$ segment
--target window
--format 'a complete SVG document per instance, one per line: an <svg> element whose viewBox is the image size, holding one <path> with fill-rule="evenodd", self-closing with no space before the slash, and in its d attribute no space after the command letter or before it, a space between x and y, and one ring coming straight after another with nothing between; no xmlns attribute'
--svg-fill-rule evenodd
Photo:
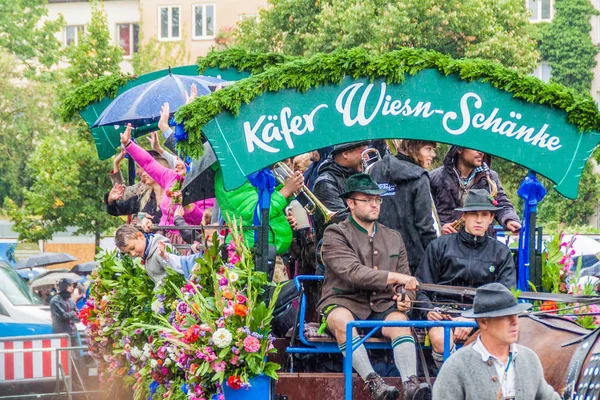
<svg viewBox="0 0 600 400"><path fill-rule="evenodd" d="M551 76L552 69L547 61L542 61L540 64L533 73L533 77L534 76L543 81L547 83L550 80Z"/></svg>
<svg viewBox="0 0 600 400"><path fill-rule="evenodd" d="M198 4L192 6L193 24L194 29L193 34L193 39L211 39L215 37L215 4Z"/></svg>
<svg viewBox="0 0 600 400"><path fill-rule="evenodd" d="M78 44L79 38L83 35L84 31L84 25L70 25L65 27L64 36L64 43L67 47L72 44Z"/></svg>
<svg viewBox="0 0 600 400"><path fill-rule="evenodd" d="M178 40L180 37L180 6L165 6L163 7L159 7L159 40Z"/></svg>
<svg viewBox="0 0 600 400"><path fill-rule="evenodd" d="M124 51L124 56L131 56L138 51L139 24L117 24L117 41L120 46Z"/></svg>
<svg viewBox="0 0 600 400"><path fill-rule="evenodd" d="M526 0L527 2L528 9L531 13L530 22L551 21L553 12L553 7L552 0Z"/></svg>

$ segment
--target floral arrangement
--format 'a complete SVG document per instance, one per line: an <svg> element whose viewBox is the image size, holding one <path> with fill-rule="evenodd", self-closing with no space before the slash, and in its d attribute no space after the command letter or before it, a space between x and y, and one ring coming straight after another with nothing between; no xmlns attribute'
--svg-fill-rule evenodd
<svg viewBox="0 0 600 400"><path fill-rule="evenodd" d="M161 326L152 328L174 346L178 367L185 372L186 390L191 400L203 400L215 397L221 400L224 383L233 389L250 388L250 378L263 374L275 379L279 364L267 361L267 355L275 351L273 344L274 338L270 333L270 324L280 287L276 286L268 306L262 298L269 285L266 273L254 270L253 256L237 231L233 228L231 244L227 247L228 253L227 259L222 259L219 245L210 246L202 259L198 261L190 280L181 288L177 290L178 300L173 303L173 310L167 319L163 317Z"/></svg>
<svg viewBox="0 0 600 400"><path fill-rule="evenodd" d="M580 276L580 265L573 271L574 262L572 258L575 254L573 246L578 237L574 234L570 241L564 241L564 231L558 231L551 239L545 243L546 249L542 257L542 285L545 290L552 293L560 293L580 295L596 295L594 288L589 285L582 286L577 284ZM594 304L589 305L571 304L565 304L553 301L546 301L539 305L539 310L573 319L583 327L589 329L594 329L600 326L600 307Z"/></svg>
<svg viewBox="0 0 600 400"><path fill-rule="evenodd" d="M267 355L275 351L272 344L274 339L270 334L270 323L275 302L280 290L280 286L270 287L266 273L255 271L252 255L236 229L232 229L233 241L227 246L220 244L215 234L212 245L208 246L203 257L199 259L188 281L172 270L161 284L155 287L138 259L132 259L124 254L120 260L115 252L101 252L97 257L100 267L94 272L90 298L79 316L86 327L90 350L99 363L99 370L104 384L120 381L133 389L133 399L223 400L223 386L241 390L250 388L253 377L263 374L275 379L280 365L267 361ZM267 290L274 292L269 305L263 299Z"/></svg>

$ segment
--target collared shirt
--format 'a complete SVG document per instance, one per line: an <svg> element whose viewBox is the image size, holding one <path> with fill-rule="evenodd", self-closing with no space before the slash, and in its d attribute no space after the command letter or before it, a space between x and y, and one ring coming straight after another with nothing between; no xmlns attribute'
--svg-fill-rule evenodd
<svg viewBox="0 0 600 400"><path fill-rule="evenodd" d="M514 361L517 355L517 349L514 343L510 345L509 352L509 356L507 364L502 363L498 358L490 354L482 342L480 336L479 336L473 346L473 350L480 354L483 362L487 362L491 359L500 381L503 395L503 399L514 399L516 394L515 373Z"/></svg>
<svg viewBox="0 0 600 400"><path fill-rule="evenodd" d="M467 178L464 178L460 177L460 173L456 172L458 173L461 180L462 184L466 187L473 178L480 172L484 171L484 170L483 166L481 166L473 169L470 174Z"/></svg>

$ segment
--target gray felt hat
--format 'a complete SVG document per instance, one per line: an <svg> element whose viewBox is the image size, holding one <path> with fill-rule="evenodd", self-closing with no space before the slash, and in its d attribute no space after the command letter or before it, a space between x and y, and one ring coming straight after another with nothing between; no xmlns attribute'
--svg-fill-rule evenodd
<svg viewBox="0 0 600 400"><path fill-rule="evenodd" d="M495 211L501 209L493 205L491 195L484 189L470 189L466 197L465 201L464 206L460 208L456 208L455 211L463 212L476 211Z"/></svg>
<svg viewBox="0 0 600 400"><path fill-rule="evenodd" d="M490 283L477 288L473 304L473 308L462 313L462 316L466 318L483 318L500 317L521 314L529 309L533 306L528 303L518 303L517 300L510 290L500 283Z"/></svg>

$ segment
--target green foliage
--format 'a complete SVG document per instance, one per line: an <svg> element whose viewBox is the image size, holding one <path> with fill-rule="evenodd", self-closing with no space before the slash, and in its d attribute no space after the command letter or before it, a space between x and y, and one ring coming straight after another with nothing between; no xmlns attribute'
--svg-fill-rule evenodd
<svg viewBox="0 0 600 400"><path fill-rule="evenodd" d="M68 60L70 64L65 70L65 74L72 84L79 85L107 75L114 75L120 73L120 64L122 60L123 50L112 42L108 28L107 18L102 5L95 1L92 6L92 14L90 22L85 33L80 39L76 45L71 45L66 52Z"/></svg>
<svg viewBox="0 0 600 400"><path fill-rule="evenodd" d="M361 47L373 53L382 54L404 47L422 48L442 52L457 58L484 58L529 72L535 67L538 55L535 49L535 41L528 36L529 24L525 3L521 0L407 0L396 2L380 0L357 1L353 0L301 0L292 2L284 0L268 0L269 7L260 10L259 19L246 19L238 23L237 41L246 49L264 52L275 51L290 55L310 56L322 52Z"/></svg>
<svg viewBox="0 0 600 400"><path fill-rule="evenodd" d="M4 48L13 54L31 70L35 70L42 66L48 68L57 63L60 58L60 43L53 35L64 27L64 20L60 18L56 20L47 20L47 0L3 0L0 5L0 47Z"/></svg>
<svg viewBox="0 0 600 400"><path fill-rule="evenodd" d="M598 51L591 38L591 26L590 19L600 13L594 8L589 0L554 0L554 16L552 22L541 29L539 49L543 60L547 60L552 69L552 81L559 83L583 93L589 93L593 76L592 70L596 65L595 57Z"/></svg>
<svg viewBox="0 0 600 400"><path fill-rule="evenodd" d="M26 80L23 71L14 67L19 63L17 57L4 49L0 48L0 105L0 154L0 172L0 206L6 197L12 198L19 206L22 201L22 188L31 185L32 178L27 169L27 161L30 154L34 151L36 144L54 124L52 106L55 100L53 84L35 80Z"/></svg>
<svg viewBox="0 0 600 400"><path fill-rule="evenodd" d="M42 139L28 161L29 174L33 177L33 185L23 191L24 199L23 205L20 209L13 201L6 199L5 204L11 219L15 224L13 228L19 235L19 239L34 241L51 239L54 233L65 231L67 227L73 226L77 227L76 234L96 233L96 235L118 225L120 219L107 217L103 204L103 193L111 186L107 173L111 168L110 163L99 161L92 145L86 141L80 139L77 134L57 130Z"/></svg>
<svg viewBox="0 0 600 400"><path fill-rule="evenodd" d="M300 59L300 57L288 56L278 53L272 53L251 52L239 46L230 48L226 51L211 51L204 57L198 57L197 64L200 75L207 69L213 67L217 67L221 69L234 68L240 71L247 71L254 75L262 72L271 67L296 60Z"/></svg>
<svg viewBox="0 0 600 400"><path fill-rule="evenodd" d="M59 112L61 119L66 122L74 118L78 112L83 110L90 105L107 97L112 98L116 97L118 89L137 77L133 75L115 74L113 75L103 76L77 87L65 95L62 99Z"/></svg>
<svg viewBox="0 0 600 400"><path fill-rule="evenodd" d="M300 59L277 66L243 80L210 95L201 97L179 109L175 116L178 122L184 121L186 131L189 136L187 142L179 142L180 150L193 157L200 157L202 149L202 127L219 113L226 110L236 115L241 105L248 102L267 91L277 91L286 88L296 89L303 92L312 87L333 83L339 83L345 76L362 77L372 79L383 78L389 83L403 83L406 74L415 74L426 68L434 68L446 75L454 74L467 81L481 80L499 89L512 93L514 97L563 109L567 112L569 122L578 127L580 131L600 130L600 114L595 103L590 96L582 96L556 83L546 84L537 79L503 67L496 63L485 60L455 60L438 52L419 49L406 48L381 55L371 55L364 49L357 48L349 50L341 50L328 54L319 54L309 59Z"/></svg>

